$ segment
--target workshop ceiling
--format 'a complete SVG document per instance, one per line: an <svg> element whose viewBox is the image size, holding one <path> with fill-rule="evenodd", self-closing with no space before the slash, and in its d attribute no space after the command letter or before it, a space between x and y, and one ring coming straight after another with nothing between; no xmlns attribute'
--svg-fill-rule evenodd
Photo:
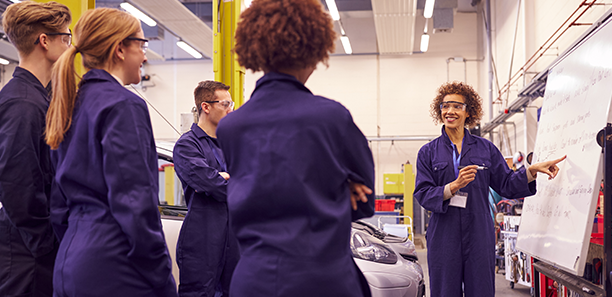
<svg viewBox="0 0 612 297"><path fill-rule="evenodd" d="M350 41L353 54L410 54L419 52L420 37L423 33L425 22L423 15L424 0L335 0L341 17L339 21L334 21L335 29L340 36L342 28ZM118 8L122 2L129 2L156 20L160 24L152 28L143 23L143 29L147 38L151 39L150 48L152 52L148 56L149 60L191 59L191 56L176 46L176 41L183 40L195 48L207 58L212 57L212 8L213 0L96 0L96 6ZM454 14L458 12L476 12L475 5L481 0L436 0L433 19L429 20L429 34L442 34L452 32ZM12 59L12 54L4 50L7 42L0 40L0 55ZM344 54L343 46L338 39L335 54ZM4 10L11 2L7 0L0 0L0 12ZM320 1L326 8L325 0Z"/></svg>

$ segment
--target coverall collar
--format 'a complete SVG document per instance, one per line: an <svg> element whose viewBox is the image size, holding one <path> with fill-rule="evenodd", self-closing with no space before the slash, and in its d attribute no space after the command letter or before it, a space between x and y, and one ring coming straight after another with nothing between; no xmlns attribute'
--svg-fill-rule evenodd
<svg viewBox="0 0 612 297"><path fill-rule="evenodd" d="M90 80L96 80L107 81L116 82L116 83L121 85L121 83L115 79L112 75L105 70L101 69L92 69L83 75L83 80L81 84L85 81Z"/></svg>
<svg viewBox="0 0 612 297"><path fill-rule="evenodd" d="M209 137L207 138L212 138L201 128L199 127L197 123L192 123L191 129L198 138L199 139Z"/></svg>
<svg viewBox="0 0 612 297"><path fill-rule="evenodd" d="M257 81L255 89L253 93L258 89L264 85L274 81L281 81L295 85L297 88L312 94L312 92L303 84L299 81L294 76L287 74L276 72L269 72Z"/></svg>
<svg viewBox="0 0 612 297"><path fill-rule="evenodd" d="M471 134L467 128L464 128L464 135L462 148L461 155L465 156L468 151L469 151L471 146L476 142L475 136L471 135ZM452 143L449 137L445 131L445 129L444 124L441 129L442 134L443 136L442 138L446 147L452 148Z"/></svg>
<svg viewBox="0 0 612 297"><path fill-rule="evenodd" d="M14 69L13 76L15 78L22 79L26 81L43 95L45 99L46 99L48 103L50 100L49 96L50 92L50 84L45 88L35 75L29 71L25 69L18 66Z"/></svg>

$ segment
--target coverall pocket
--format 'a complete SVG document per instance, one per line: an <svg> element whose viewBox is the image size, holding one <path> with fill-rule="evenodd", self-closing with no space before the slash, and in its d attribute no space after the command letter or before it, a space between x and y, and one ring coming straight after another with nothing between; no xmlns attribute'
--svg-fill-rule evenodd
<svg viewBox="0 0 612 297"><path fill-rule="evenodd" d="M470 165L476 165L485 167L489 168L491 164L490 160L479 157L473 157L471 158L470 159Z"/></svg>
<svg viewBox="0 0 612 297"><path fill-rule="evenodd" d="M484 167L487 168L483 170L479 170L476 175L476 179L480 182L473 183L472 187L473 186L486 189L486 191L488 191L488 187L490 183L490 173L492 169L490 160L484 158L478 157L474 157L470 158L470 164Z"/></svg>
<svg viewBox="0 0 612 297"><path fill-rule="evenodd" d="M444 175L445 171L447 168L449 164L448 162L435 162L437 163L433 163L433 176L436 182L436 184L445 184Z"/></svg>

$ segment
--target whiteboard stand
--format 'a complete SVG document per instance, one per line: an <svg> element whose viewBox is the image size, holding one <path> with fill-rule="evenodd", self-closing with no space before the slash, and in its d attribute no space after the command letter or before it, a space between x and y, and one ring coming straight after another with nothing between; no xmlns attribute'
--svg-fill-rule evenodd
<svg viewBox="0 0 612 297"><path fill-rule="evenodd" d="M606 297L612 297L612 217L612 126L609 122L605 128L604 157L604 168L603 172L604 184L604 251L603 270L604 273L603 278Z"/></svg>
<svg viewBox="0 0 612 297"><path fill-rule="evenodd" d="M543 297L541 288L545 288L546 284L541 284L539 274L543 274L555 280L560 284L577 293L583 296L591 296L612 297L612 196L612 126L609 122L606 127L598 134L605 136L597 142L603 146L603 157L604 167L603 171L604 187L604 211L604 244L603 275L603 288L588 281L583 278L567 272L541 261L534 262L534 278L536 290L535 296ZM600 143L603 139L605 139L604 143Z"/></svg>

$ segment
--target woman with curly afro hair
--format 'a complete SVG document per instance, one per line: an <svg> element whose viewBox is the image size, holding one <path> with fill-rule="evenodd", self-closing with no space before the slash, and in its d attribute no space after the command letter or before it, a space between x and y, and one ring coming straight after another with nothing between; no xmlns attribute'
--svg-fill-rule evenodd
<svg viewBox="0 0 612 297"><path fill-rule="evenodd" d="M237 110L227 115L218 125L217 136L231 176L228 186L228 206L232 228L239 242L241 257L233 275L230 290L231 296L371 296L368 284L353 259L349 245L351 238L351 221L373 215L374 209L374 168L372 155L365 137L355 124L348 110L338 102L313 94L304 84L320 62L326 63L336 38L330 17L323 9L319 0L256 0L242 14L236 32L235 52L241 65L254 71L262 71L266 74L258 81L249 101Z"/></svg>
<svg viewBox="0 0 612 297"><path fill-rule="evenodd" d="M495 291L494 278L495 259L494 255L495 235L490 213L488 195L490 187L502 196L512 199L530 196L536 193L535 175L539 172L546 174L552 179L557 175L559 169L556 164L565 158L533 164L528 168L523 167L515 172L510 169L499 150L488 140L470 134L467 128L475 126L482 117L482 100L472 87L460 82L444 83L439 89L431 105L431 112L434 122L443 124L442 135L422 147L419 152L417 162L417 172L414 196L423 207L432 212L426 239L427 245L431 296L451 297L456 296L494 296Z"/></svg>

